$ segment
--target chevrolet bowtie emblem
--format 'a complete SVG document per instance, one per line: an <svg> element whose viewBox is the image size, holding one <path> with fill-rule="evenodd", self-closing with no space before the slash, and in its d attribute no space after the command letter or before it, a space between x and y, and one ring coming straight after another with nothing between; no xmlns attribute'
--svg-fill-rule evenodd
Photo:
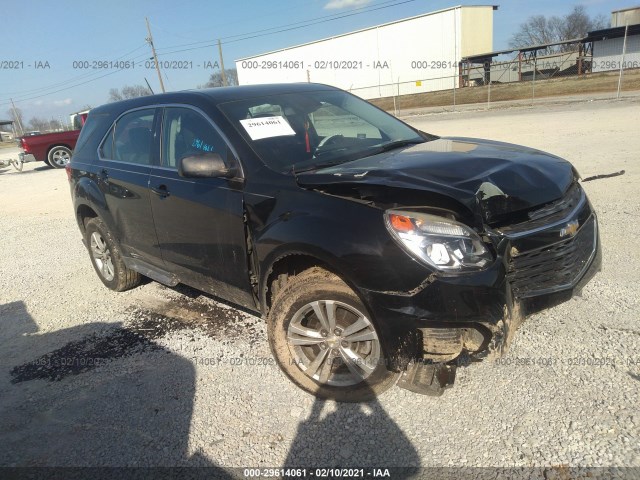
<svg viewBox="0 0 640 480"><path fill-rule="evenodd" d="M560 230L560 237L563 238L568 236L571 237L575 236L579 228L579 224L578 220L573 220Z"/></svg>

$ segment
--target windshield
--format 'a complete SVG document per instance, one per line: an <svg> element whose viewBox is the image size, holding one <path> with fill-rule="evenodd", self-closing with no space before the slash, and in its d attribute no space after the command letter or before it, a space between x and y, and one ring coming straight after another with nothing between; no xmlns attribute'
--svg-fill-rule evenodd
<svg viewBox="0 0 640 480"><path fill-rule="evenodd" d="M341 91L316 91L312 92L266 96L226 103L218 106L234 126L253 147L265 164L272 169L284 173L294 173L343 163L408 145L425 142L425 138L407 125L355 96Z"/></svg>

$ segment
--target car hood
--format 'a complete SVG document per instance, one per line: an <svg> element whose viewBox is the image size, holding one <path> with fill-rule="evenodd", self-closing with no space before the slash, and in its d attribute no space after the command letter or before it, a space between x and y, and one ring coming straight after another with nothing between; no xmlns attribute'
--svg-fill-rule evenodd
<svg viewBox="0 0 640 480"><path fill-rule="evenodd" d="M570 163L556 156L534 149L506 143L477 139L448 137L423 143L360 159L336 166L298 174L297 181L301 187L319 189L342 185L368 185L425 191L447 196L469 208L473 213L481 215L484 222L491 223L512 212L525 211L561 198L578 175Z"/></svg>

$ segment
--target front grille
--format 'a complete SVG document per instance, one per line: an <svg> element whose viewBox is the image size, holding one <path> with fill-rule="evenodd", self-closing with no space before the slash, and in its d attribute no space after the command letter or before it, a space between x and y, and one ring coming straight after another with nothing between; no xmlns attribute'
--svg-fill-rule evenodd
<svg viewBox="0 0 640 480"><path fill-rule="evenodd" d="M583 200L584 196L584 192L578 183L574 183L562 198L528 213L528 220L523 222L498 228L499 233L510 235L516 235L522 232L526 232L538 228L543 228L550 224L563 219L578 207Z"/></svg>
<svg viewBox="0 0 640 480"><path fill-rule="evenodd" d="M573 237L558 242L553 244L523 252L514 252L509 265L507 277L511 284L514 296L522 298L538 295L573 286L582 276L593 256L596 248L597 226L595 215L590 215L588 219Z"/></svg>

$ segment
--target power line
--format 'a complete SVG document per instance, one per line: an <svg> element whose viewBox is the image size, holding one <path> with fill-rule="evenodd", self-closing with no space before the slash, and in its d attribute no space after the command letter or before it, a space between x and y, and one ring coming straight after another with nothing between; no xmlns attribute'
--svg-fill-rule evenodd
<svg viewBox="0 0 640 480"><path fill-rule="evenodd" d="M229 40L221 44L228 44L299 29L361 14L384 9L413 2L417 0L405 0L401 1L387 0L387 1L365 7L359 7L342 14L332 14L311 19L244 33L223 37L219 40ZM26 101L40 98L74 88L106 77L127 69L128 68L118 68L118 69L73 85L69 85L60 89L25 98L19 98L18 101ZM203 41L189 44L177 45L162 48L157 51L184 46L201 45L188 48L161 53L157 53L157 57L215 46L217 41L209 42ZM22 92L30 92L34 93L67 84L72 81L90 77L99 72L94 72L72 78L63 82ZM116 59L119 60L147 45L146 43ZM149 54L142 54L135 57L129 61L134 61ZM1 107L11 103L0 100Z"/></svg>
<svg viewBox="0 0 640 480"><path fill-rule="evenodd" d="M80 86L87 84L100 79L120 72L120 71L129 70L125 68L120 68L91 79L62 88L57 90L26 98L18 100L23 102L26 101L44 97ZM2 106L9 105L11 102L4 102L0 104Z"/></svg>
<svg viewBox="0 0 640 480"><path fill-rule="evenodd" d="M230 39L227 42L223 41L222 44L227 44L234 43L250 39L281 33L311 26L374 11L414 2L415 0L406 0L398 2L394 0L384 2L375 8L367 7L360 7L344 14L335 14L279 26L247 33L223 37L220 40ZM170 48L178 48L182 46L201 45L197 47L188 48L166 52L158 53L158 56L163 56L175 53L178 53L211 47L217 45L216 41L203 41L190 44L177 45L158 49L159 52ZM288 26L290 28L281 28ZM275 29L281 29L273 31Z"/></svg>
<svg viewBox="0 0 640 480"><path fill-rule="evenodd" d="M92 76L97 74L100 72L90 72L84 73L76 77L73 77L64 81L53 84L46 86L33 89L17 91L13 92L2 92L7 95L26 94L34 93L53 88L55 88L73 81L78 80ZM117 58L115 61L120 60L125 57L144 47L148 45L145 43Z"/></svg>

